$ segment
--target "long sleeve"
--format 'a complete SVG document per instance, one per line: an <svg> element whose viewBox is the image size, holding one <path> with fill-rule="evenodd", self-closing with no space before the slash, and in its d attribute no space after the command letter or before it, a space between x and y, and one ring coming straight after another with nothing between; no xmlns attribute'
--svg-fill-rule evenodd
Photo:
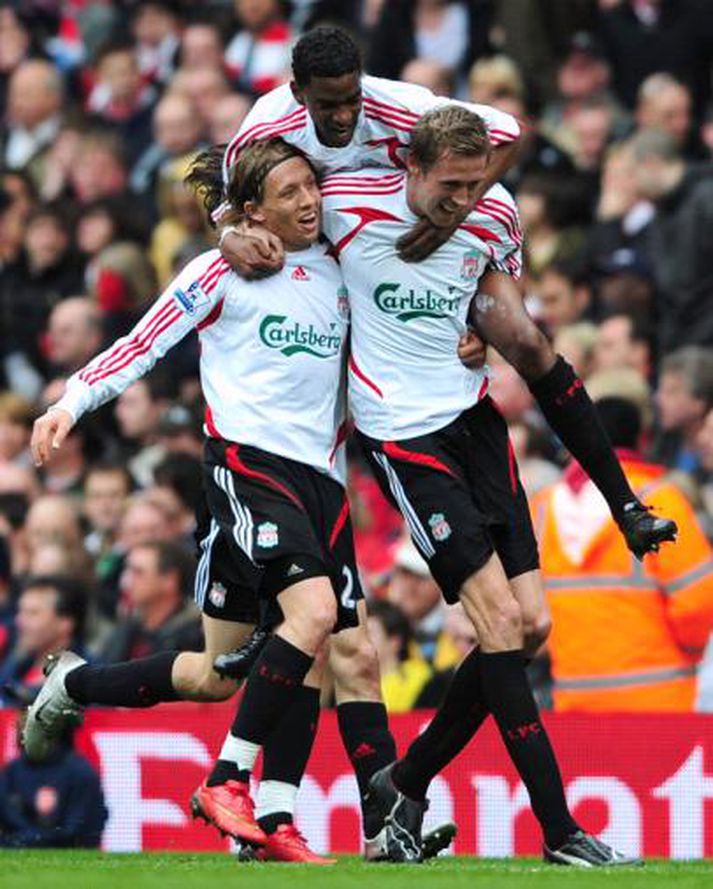
<svg viewBox="0 0 713 889"><path fill-rule="evenodd" d="M119 339L70 378L64 396L55 406L69 412L76 421L85 413L95 409L118 395L150 370L168 351L209 315L222 296L225 273L228 266L217 251L210 251L193 260L170 284L129 334Z"/></svg>

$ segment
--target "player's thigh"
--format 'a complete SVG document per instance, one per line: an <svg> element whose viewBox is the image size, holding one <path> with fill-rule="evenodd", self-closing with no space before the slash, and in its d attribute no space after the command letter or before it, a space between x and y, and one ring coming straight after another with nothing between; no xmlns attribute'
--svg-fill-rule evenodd
<svg viewBox="0 0 713 889"><path fill-rule="evenodd" d="M391 501L401 512L415 545L426 561L446 600L451 603L457 602L464 582L487 563L494 551L488 528L488 520L473 497L466 467L450 456L448 448L450 431L392 443L379 442L360 435L361 441L378 482ZM468 454L461 441L453 441L462 449L464 458ZM461 434L455 430L454 440Z"/></svg>
<svg viewBox="0 0 713 889"><path fill-rule="evenodd" d="M227 653L243 644L247 639L254 628L255 623L243 623L213 618L203 612L202 621L205 643L205 654L212 667L212 663L218 655Z"/></svg>

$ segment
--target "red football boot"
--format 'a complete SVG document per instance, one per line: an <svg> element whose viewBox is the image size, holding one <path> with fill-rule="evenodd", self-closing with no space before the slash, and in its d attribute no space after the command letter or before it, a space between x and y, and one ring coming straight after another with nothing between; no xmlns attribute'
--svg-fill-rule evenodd
<svg viewBox="0 0 713 889"><path fill-rule="evenodd" d="M229 835L237 840L256 845L264 846L268 837L255 821L254 802L250 796L248 784L233 780L229 780L223 784L208 787L205 780L193 795L191 802L193 818L199 817L213 825L223 834Z"/></svg>
<svg viewBox="0 0 713 889"><path fill-rule="evenodd" d="M268 835L264 847L258 850L257 857L263 861L274 861L312 864L317 865L330 865L337 864L337 859L322 856L310 850L305 839L293 824L280 824L274 832Z"/></svg>

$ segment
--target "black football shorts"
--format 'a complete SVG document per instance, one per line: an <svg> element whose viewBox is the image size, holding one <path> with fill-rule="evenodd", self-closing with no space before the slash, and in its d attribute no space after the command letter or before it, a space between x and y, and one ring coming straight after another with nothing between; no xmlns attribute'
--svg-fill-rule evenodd
<svg viewBox="0 0 713 889"><path fill-rule="evenodd" d="M429 565L432 574L448 602L455 602L465 580L487 562L493 552L497 552L509 579L539 567L539 556L526 496L521 484L505 421L492 400L487 397L460 415L447 426L431 434L398 441L377 441L358 432L358 437L384 493L403 515L415 545Z"/></svg>

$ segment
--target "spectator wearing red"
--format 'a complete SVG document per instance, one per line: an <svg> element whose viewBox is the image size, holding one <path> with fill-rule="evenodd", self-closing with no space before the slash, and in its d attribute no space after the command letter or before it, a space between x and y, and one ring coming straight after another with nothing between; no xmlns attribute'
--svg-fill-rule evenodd
<svg viewBox="0 0 713 889"><path fill-rule="evenodd" d="M234 9L240 29L227 46L225 57L229 69L233 75L236 86L242 91L257 96L265 94L288 79L290 60L290 49L293 36L279 0L234 0Z"/></svg>

